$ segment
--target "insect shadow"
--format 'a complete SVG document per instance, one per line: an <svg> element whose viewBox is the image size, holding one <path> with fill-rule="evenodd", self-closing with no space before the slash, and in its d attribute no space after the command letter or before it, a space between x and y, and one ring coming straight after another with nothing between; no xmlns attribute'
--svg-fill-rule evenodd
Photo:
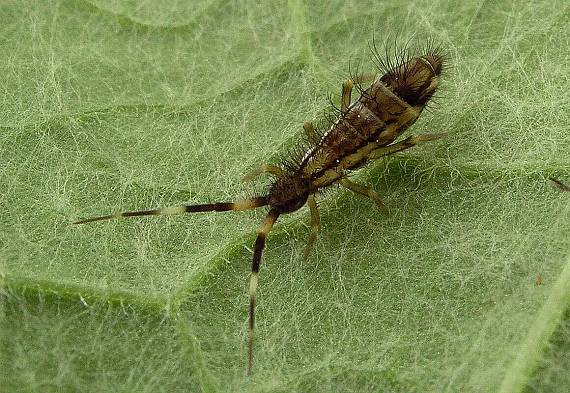
<svg viewBox="0 0 570 393"><path fill-rule="evenodd" d="M570 186L569 186L563 182L555 178L551 177L549 177L549 181L550 179L556 186L556 187L562 191L570 192Z"/></svg>

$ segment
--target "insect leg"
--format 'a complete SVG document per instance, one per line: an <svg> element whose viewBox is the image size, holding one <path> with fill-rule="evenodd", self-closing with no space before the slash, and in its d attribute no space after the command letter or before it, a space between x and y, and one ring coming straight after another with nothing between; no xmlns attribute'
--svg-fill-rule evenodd
<svg viewBox="0 0 570 393"><path fill-rule="evenodd" d="M316 199L312 193L308 198L308 203L310 211L311 216L310 220L311 230L307 244L304 251L304 260L307 261L321 226L320 223L320 217L317 206Z"/></svg>
<svg viewBox="0 0 570 393"><path fill-rule="evenodd" d="M251 172L246 175L240 179L245 182L250 181L257 177L258 176L263 173L269 173L277 177L282 177L283 175L283 169L277 166L268 164L264 164L255 169Z"/></svg>
<svg viewBox="0 0 570 393"><path fill-rule="evenodd" d="M358 90L362 91L361 83L366 82L370 82L374 80L376 76L373 74L363 74L361 75L355 76L345 80L343 83L341 97L341 111L343 114L346 113L350 105L351 99L351 94L354 87L356 85Z"/></svg>
<svg viewBox="0 0 570 393"><path fill-rule="evenodd" d="M343 82L341 97L341 111L343 114L346 113L350 105L351 99L351 95L354 85L354 83L352 79L348 79Z"/></svg>
<svg viewBox="0 0 570 393"><path fill-rule="evenodd" d="M354 182L346 178L342 178L339 182L342 186L354 192L364 196L368 197L375 203L377 207L382 213L386 215L388 214L388 210L382 201L378 193L371 187L364 186Z"/></svg>
<svg viewBox="0 0 570 393"><path fill-rule="evenodd" d="M318 144L320 137L316 130L314 126L311 122L305 122L303 126L305 136L308 142L315 145Z"/></svg>
<svg viewBox="0 0 570 393"><path fill-rule="evenodd" d="M251 373L253 361L253 342L254 334L255 316L256 292L258 281L258 275L261 259L262 252L264 248L267 235L268 235L277 219L279 215L278 211L274 209L271 209L264 220L258 231L258 235L255 242L254 251L248 290L249 298L249 323L248 346L248 359L247 374L250 375Z"/></svg>
<svg viewBox="0 0 570 393"><path fill-rule="evenodd" d="M216 211L239 211L252 209L263 206L268 204L266 197L256 197L254 198L246 199L235 202L221 202L209 204L187 205L169 207L150 210L121 212L110 215L88 218L74 222L73 224L82 224L95 221L106 220L124 217L155 215L169 215L185 213Z"/></svg>
<svg viewBox="0 0 570 393"><path fill-rule="evenodd" d="M446 136L448 134L442 133L436 134L413 135L397 143L385 146L380 147L374 150L369 154L368 159L375 159L398 152L405 150L414 146L420 142L435 140Z"/></svg>

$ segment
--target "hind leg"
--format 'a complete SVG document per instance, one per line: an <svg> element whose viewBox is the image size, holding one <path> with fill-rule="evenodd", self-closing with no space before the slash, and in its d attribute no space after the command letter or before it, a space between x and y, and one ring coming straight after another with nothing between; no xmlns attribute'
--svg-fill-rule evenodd
<svg viewBox="0 0 570 393"><path fill-rule="evenodd" d="M371 187L364 186L354 182L346 178L340 180L339 184L348 189L354 192L367 197L371 199L375 203L377 207L382 213L386 215L388 214L388 210L382 201L378 193Z"/></svg>
<svg viewBox="0 0 570 393"><path fill-rule="evenodd" d="M319 141L320 138L318 133L315 128L312 122L305 122L303 126L305 136L307 140L308 141L312 144L316 145Z"/></svg>
<svg viewBox="0 0 570 393"><path fill-rule="evenodd" d="M343 114L347 112L351 102L351 94L355 84L358 86L363 82L373 81L376 75L366 74L364 75L360 75L353 78L347 79L343 82L341 96L341 111Z"/></svg>
<svg viewBox="0 0 570 393"><path fill-rule="evenodd" d="M399 152L410 148L421 142L435 140L446 136L448 134L442 133L438 134L434 134L412 135L405 139L400 142L378 148L372 151L368 157L368 158L372 159L376 159L381 157Z"/></svg>

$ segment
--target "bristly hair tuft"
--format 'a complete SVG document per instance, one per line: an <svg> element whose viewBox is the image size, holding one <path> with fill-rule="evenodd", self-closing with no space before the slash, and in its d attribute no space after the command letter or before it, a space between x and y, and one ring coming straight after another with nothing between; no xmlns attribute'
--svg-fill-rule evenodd
<svg viewBox="0 0 570 393"><path fill-rule="evenodd" d="M431 56L436 58L441 61L442 70L448 70L448 55L440 44L439 44L432 38L426 39L422 45L411 48L410 45L411 37L403 44L399 44L396 38L392 41L388 38L384 45L383 53L380 52L376 44L374 35L369 45L371 53L372 59L381 74L387 77L402 79L409 78L416 70L415 68L405 67L401 67L407 64L413 59L422 56Z"/></svg>
<svg viewBox="0 0 570 393"><path fill-rule="evenodd" d="M383 54L379 51L373 34L372 41L368 43L371 53L372 60L382 76L404 80L417 71L415 67L401 67L407 64L413 59L422 56L432 56L440 60L442 70L448 70L448 55L434 39L428 38L421 46L410 48L411 37L402 44L398 44L398 37L388 38L383 45ZM323 113L315 127L313 138L308 138L305 134L302 141L286 151L282 158L281 162L285 170L289 172L294 172L298 170L303 160L311 149L318 145L326 133L334 123L340 121L344 115L340 109L334 102L329 93L328 98L330 105ZM366 89L360 81L360 63L349 60L349 76L354 82L354 86L360 95L366 95ZM430 105L437 105L434 99ZM429 104L426 108L430 112Z"/></svg>
<svg viewBox="0 0 570 393"><path fill-rule="evenodd" d="M323 112L314 126L314 137L310 138L305 134L303 134L303 139L298 143L287 150L280 161L284 169L288 172L294 172L299 169L301 163L309 150L318 145L323 138L326 132L334 122L338 120L341 115L341 110L334 104L329 96L330 105Z"/></svg>

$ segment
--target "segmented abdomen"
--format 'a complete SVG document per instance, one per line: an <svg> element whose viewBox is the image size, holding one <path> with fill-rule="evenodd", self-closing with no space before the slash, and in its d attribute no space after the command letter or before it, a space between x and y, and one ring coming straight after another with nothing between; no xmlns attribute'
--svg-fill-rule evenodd
<svg viewBox="0 0 570 393"><path fill-rule="evenodd" d="M299 166L298 173L312 182L317 188L324 187L333 183L342 177L346 169L356 169L365 163L372 146L376 148L390 143L414 121L418 113L413 110L407 116L405 112L413 109L389 90L377 79L346 112L334 123L330 127L320 140L307 154Z"/></svg>

